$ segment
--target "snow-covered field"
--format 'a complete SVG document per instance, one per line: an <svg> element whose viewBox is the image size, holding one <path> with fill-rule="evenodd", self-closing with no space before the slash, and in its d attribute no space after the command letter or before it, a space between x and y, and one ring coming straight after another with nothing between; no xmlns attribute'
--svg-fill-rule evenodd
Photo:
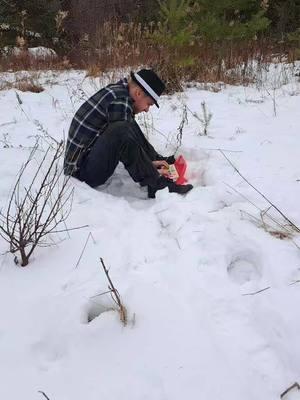
<svg viewBox="0 0 300 400"><path fill-rule="evenodd" d="M150 141L165 155L172 154L183 109L186 104L188 121L183 130L183 142L177 153L185 156L189 164L188 179L196 187L184 197L161 190L154 201L147 199L146 191L133 182L121 165L107 184L95 190L80 182L72 180L75 190L72 211L67 223L68 228L89 225L84 228L60 234L56 245L36 250L27 268L15 266L6 242L0 237L0 400L43 399L42 391L52 400L180 400L184 399L223 400L273 400L300 379L300 282L300 236L288 227L281 228L263 214L271 205L244 180L243 176L296 225L300 226L300 168L299 159L300 137L300 81L290 70L284 73L281 65L265 73L259 88L226 86L217 92L203 90L201 86L189 88L183 93L162 97L161 107L139 119L143 126L146 122ZM41 146L45 147L51 136L59 140L66 137L72 116L84 99L102 85L97 79L84 78L84 72L71 71L63 73L42 73L38 80L46 90L40 94L13 90L0 90L0 138L1 176L0 207L5 208L19 168L26 159L37 135L41 137ZM102 257L128 311L128 325L123 327L109 295L95 296L107 290L108 284L99 261ZM212 115L207 137L199 135L203 126L193 113L202 118L201 104L203 100ZM284 400L300 399L300 392L295 388L283 396ZM282 225L287 224L279 213L270 208L269 213ZM14 74L1 74L1 80L14 81Z"/></svg>

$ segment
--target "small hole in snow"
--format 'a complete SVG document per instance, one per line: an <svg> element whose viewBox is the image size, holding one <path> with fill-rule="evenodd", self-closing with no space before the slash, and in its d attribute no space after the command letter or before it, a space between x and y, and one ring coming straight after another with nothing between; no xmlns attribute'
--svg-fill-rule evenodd
<svg viewBox="0 0 300 400"><path fill-rule="evenodd" d="M106 302L100 302L100 300L96 298L92 298L94 299L90 299L87 305L85 310L83 319L83 323L89 323L99 316L105 312L114 310L113 309L113 307Z"/></svg>

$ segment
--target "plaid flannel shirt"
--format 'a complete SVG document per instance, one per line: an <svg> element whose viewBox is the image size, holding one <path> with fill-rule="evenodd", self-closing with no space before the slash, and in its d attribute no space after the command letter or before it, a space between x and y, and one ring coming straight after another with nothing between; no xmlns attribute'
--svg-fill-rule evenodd
<svg viewBox="0 0 300 400"><path fill-rule="evenodd" d="M83 155L87 153L99 135L101 135L109 123L119 121L130 121L134 120L133 107L133 102L129 95L128 82L126 78L114 84L111 84L100 90L87 100L79 109L76 113L71 123L68 136L64 162L64 171L66 175L77 175Z"/></svg>

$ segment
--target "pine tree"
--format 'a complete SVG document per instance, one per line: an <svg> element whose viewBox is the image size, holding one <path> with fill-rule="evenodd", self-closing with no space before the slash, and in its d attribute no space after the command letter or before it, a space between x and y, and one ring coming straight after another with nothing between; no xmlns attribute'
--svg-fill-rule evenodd
<svg viewBox="0 0 300 400"><path fill-rule="evenodd" d="M271 27L272 33L281 38L284 38L287 33L296 32L300 27L300 0L273 0L269 2L269 6L267 12L267 16L271 21Z"/></svg>
<svg viewBox="0 0 300 400"><path fill-rule="evenodd" d="M19 36L26 40L29 44L39 42L43 44L49 44L56 33L56 26L55 17L61 6L60 0L0 0L0 26L2 32L2 36L7 42L7 44L15 44L16 38Z"/></svg>
<svg viewBox="0 0 300 400"><path fill-rule="evenodd" d="M270 22L266 16L266 8L264 4L261 0L220 0L216 1L206 0L196 0L193 2L192 15L192 19L197 28L198 35L203 39L213 41L227 39L251 39L258 33L265 30L269 26Z"/></svg>
<svg viewBox="0 0 300 400"><path fill-rule="evenodd" d="M193 27L189 15L191 0L158 0L159 6L159 28L155 35L158 42L173 47L179 47L187 45L193 40Z"/></svg>

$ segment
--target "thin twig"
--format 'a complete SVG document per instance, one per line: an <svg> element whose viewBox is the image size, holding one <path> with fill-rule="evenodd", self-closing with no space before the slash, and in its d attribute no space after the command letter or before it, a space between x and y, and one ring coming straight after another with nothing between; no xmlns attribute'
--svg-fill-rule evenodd
<svg viewBox="0 0 300 400"><path fill-rule="evenodd" d="M111 293L111 290L109 290L104 292L103 292L90 297L90 299L100 296Z"/></svg>
<svg viewBox="0 0 300 400"><path fill-rule="evenodd" d="M296 280L292 282L288 285L290 286L291 285L297 284L295 283L300 283L300 280Z"/></svg>
<svg viewBox="0 0 300 400"><path fill-rule="evenodd" d="M285 390L280 396L281 399L289 392L293 389L296 388L299 390L300 390L300 386L297 381L296 383L295 381L295 383Z"/></svg>
<svg viewBox="0 0 300 400"><path fill-rule="evenodd" d="M48 400L50 400L48 396L42 391L38 391L38 393L40 393Z"/></svg>
<svg viewBox="0 0 300 400"><path fill-rule="evenodd" d="M246 296L255 295L262 292L267 290L271 288L270 286L265 288L264 288L255 292L243 294L241 295Z"/></svg>
<svg viewBox="0 0 300 400"><path fill-rule="evenodd" d="M175 240L180 251L181 250L183 249L181 247L179 241L177 237L175 237Z"/></svg>
<svg viewBox="0 0 300 400"><path fill-rule="evenodd" d="M75 267L76 268L78 267L82 257L85 251L87 245L90 238L91 237L95 245L96 242L91 232L90 231L88 235L82 251L78 260Z"/></svg>
<svg viewBox="0 0 300 400"><path fill-rule="evenodd" d="M220 150L224 152L238 153L242 153L244 151L240 150L233 150L229 149L217 148L209 148L197 147L198 149L212 151L220 151Z"/></svg>
<svg viewBox="0 0 300 400"><path fill-rule="evenodd" d="M51 231L51 233L56 233L67 232L75 230L82 229L90 226L88 225L84 225L82 226L71 228L67 228L66 226L66 228L61 230Z"/></svg>

